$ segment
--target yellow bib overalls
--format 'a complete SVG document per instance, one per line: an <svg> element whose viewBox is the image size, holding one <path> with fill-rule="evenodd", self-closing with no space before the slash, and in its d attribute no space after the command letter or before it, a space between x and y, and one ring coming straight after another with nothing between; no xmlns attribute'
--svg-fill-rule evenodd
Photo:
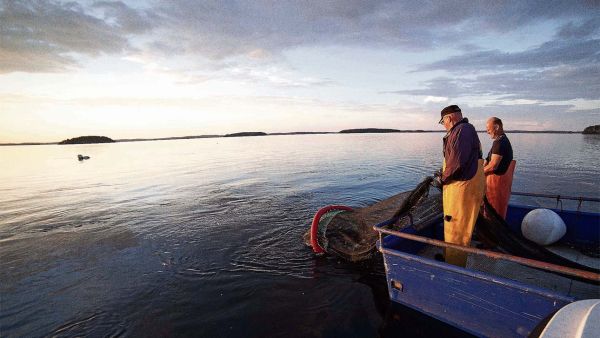
<svg viewBox="0 0 600 338"><path fill-rule="evenodd" d="M445 242L466 246L470 244L471 238L483 199L485 191L485 178L483 170L483 159L479 159L478 168L474 177L467 181L454 181L443 186L444 231L444 238ZM445 261L451 264L464 267L466 264L467 254L456 249L446 248L445 253ZM445 169L445 160L442 167Z"/></svg>

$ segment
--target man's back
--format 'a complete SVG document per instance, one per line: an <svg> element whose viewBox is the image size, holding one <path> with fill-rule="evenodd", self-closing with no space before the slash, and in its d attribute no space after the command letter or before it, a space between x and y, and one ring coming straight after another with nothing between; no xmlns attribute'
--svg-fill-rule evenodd
<svg viewBox="0 0 600 338"><path fill-rule="evenodd" d="M442 177L442 181L446 183L453 180L462 181L469 180L475 176L478 166L478 160L482 158L481 146L480 141L474 126L469 123L467 118L463 118L460 122L453 126L444 138L444 156L446 163L446 170L444 170Z"/></svg>

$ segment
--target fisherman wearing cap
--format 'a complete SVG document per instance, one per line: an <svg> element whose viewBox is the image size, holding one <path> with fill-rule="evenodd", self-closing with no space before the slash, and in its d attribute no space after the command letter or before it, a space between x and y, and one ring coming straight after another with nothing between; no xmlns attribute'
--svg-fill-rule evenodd
<svg viewBox="0 0 600 338"><path fill-rule="evenodd" d="M444 227L444 238L446 242L465 246L469 245L485 191L485 178L483 170L483 164L481 144L474 126L469 123L467 118L463 118L461 110L457 105L451 105L442 109L439 123L444 125L447 132L443 139L443 148L444 160L441 174L437 179L443 191ZM446 248L445 255L445 262L459 266L465 266L467 257L465 253L454 249Z"/></svg>

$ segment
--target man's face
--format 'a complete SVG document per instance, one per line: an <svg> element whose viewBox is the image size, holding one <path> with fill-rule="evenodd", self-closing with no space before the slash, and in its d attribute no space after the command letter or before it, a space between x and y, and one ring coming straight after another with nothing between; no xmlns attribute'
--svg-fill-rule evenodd
<svg viewBox="0 0 600 338"><path fill-rule="evenodd" d="M487 121L486 125L486 129L487 135L488 133L493 140L496 136L496 127L491 121Z"/></svg>
<svg viewBox="0 0 600 338"><path fill-rule="evenodd" d="M452 116L455 114L448 114L443 117L442 123L447 132L448 131L451 129L452 125Z"/></svg>

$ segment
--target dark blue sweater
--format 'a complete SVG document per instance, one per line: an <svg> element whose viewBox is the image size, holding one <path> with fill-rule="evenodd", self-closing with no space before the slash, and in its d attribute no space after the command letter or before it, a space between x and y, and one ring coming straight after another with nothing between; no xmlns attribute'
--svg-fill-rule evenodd
<svg viewBox="0 0 600 338"><path fill-rule="evenodd" d="M478 160L482 158L481 144L476 131L473 125L469 123L467 118L464 118L452 127L444 137L443 142L444 147L443 151L446 167L442 174L442 183L447 184L454 180L461 181L469 180L475 176L478 166Z"/></svg>

